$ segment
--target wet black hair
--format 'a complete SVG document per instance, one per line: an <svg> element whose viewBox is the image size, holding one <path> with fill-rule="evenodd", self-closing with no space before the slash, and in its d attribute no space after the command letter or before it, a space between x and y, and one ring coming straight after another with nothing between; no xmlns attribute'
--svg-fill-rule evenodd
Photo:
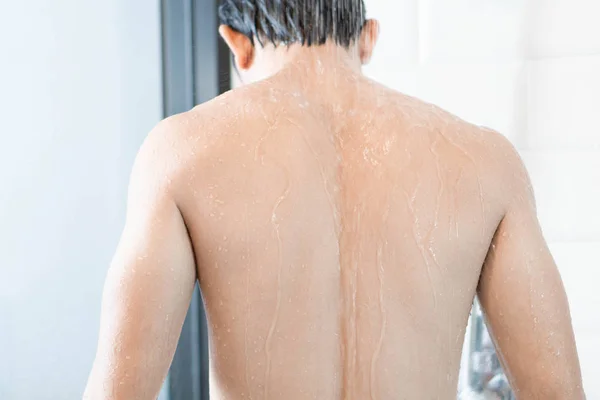
<svg viewBox="0 0 600 400"><path fill-rule="evenodd" d="M274 46L298 43L308 46L325 44L328 39L332 39L337 44L347 48L359 38L366 16L364 0L222 0L219 9L219 15L220 23L228 26L234 30L243 34L254 42L255 38L263 47L263 41L271 42Z"/></svg>

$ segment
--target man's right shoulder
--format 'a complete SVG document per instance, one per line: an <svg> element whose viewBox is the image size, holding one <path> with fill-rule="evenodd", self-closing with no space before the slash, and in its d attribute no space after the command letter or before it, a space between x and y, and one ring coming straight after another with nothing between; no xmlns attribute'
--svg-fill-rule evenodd
<svg viewBox="0 0 600 400"><path fill-rule="evenodd" d="M464 145L465 154L478 169L481 174L482 183L486 185L490 194L496 199L507 206L517 197L533 199L533 190L527 169L518 151L511 141L505 135L484 126L479 126L463 121L457 121L457 129L453 134L456 139Z"/></svg>

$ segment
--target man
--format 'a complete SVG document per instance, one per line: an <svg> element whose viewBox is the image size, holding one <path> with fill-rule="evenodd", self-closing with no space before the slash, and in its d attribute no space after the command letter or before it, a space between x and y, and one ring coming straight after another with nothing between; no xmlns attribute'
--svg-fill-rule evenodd
<svg viewBox="0 0 600 400"><path fill-rule="evenodd" d="M378 22L365 19L363 0L225 0L220 9L220 33L229 46L245 86L160 123L143 144L132 172L126 227L106 281L98 352L85 396L90 399L154 399L169 368L194 284L198 278L207 310L211 355L211 399L455 399L464 332L473 298L478 294L514 391L519 399L580 399L584 397L567 302L559 274L540 231L529 179L518 155L505 138L495 132L466 123L436 107L385 88L361 75L361 65L369 61L378 36Z"/></svg>

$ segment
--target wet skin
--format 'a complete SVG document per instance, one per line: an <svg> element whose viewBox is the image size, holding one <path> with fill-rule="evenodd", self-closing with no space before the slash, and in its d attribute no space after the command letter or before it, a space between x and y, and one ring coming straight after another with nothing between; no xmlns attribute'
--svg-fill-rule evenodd
<svg viewBox="0 0 600 400"><path fill-rule="evenodd" d="M148 137L137 159L132 176L126 227L107 279L98 354L86 393L89 399L155 399L173 355L194 282L198 279L206 306L211 354L211 399L455 399L462 345L472 300L478 293L505 367L519 399L583 399L580 372L563 285L539 228L529 178L515 149L499 134L463 121L438 108L386 88L351 71L318 71L309 79L303 79L293 65L266 80L233 91L188 112L163 121Z"/></svg>

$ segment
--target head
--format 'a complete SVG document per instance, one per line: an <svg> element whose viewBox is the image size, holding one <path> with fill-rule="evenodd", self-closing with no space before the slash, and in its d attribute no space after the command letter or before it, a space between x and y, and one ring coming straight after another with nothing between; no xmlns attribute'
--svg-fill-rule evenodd
<svg viewBox="0 0 600 400"><path fill-rule="evenodd" d="M366 20L364 0L222 0L219 9L220 26L219 32L231 50L236 67L243 82L250 82L265 78L277 72L291 59L290 55L293 51L297 55L318 48L341 55L345 62L355 63L357 68L369 62L377 40L379 28L376 20Z"/></svg>

